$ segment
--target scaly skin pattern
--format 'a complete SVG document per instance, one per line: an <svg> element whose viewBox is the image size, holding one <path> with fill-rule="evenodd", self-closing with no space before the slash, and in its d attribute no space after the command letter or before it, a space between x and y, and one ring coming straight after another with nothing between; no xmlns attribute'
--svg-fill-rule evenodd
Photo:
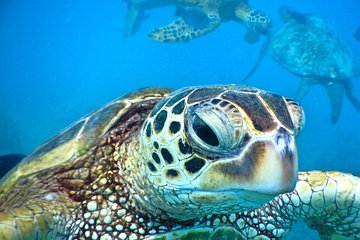
<svg viewBox="0 0 360 240"><path fill-rule="evenodd" d="M185 239L217 239L221 236L230 239L252 239L256 240L279 239L284 239L294 223L300 218L304 219L308 226L318 231L321 240L360 239L360 179L354 175L333 171L311 171L309 172L299 172L299 179L295 188L292 192L279 195L267 204L253 211L247 211L223 215L210 215L202 219L197 222L198 228L203 227L200 232L199 238L192 238L194 233L190 232L180 235ZM167 234L167 239L175 239L173 234Z"/></svg>
<svg viewBox="0 0 360 240"><path fill-rule="evenodd" d="M114 196L110 196L109 191L115 192L115 187L122 195L128 195L126 191L121 192L123 187L120 170L115 159L119 159L119 152L114 153L115 149L130 147L129 140L132 133L137 134L143 120L156 103L171 91L159 88L153 89L148 88L127 95L114 101L90 115L82 119L40 147L19 165L16 170L9 174L8 179L3 179L0 188L0 239L67 239L72 235L75 239L80 233L82 238L88 237L82 229L94 231L94 219L87 219L83 208L92 210L95 217L98 212L94 204L103 203L98 208L105 208L114 200ZM124 200L119 196L115 198L124 204ZM112 127L118 120L122 123ZM123 154L119 161L127 157ZM89 220L90 224L86 224Z"/></svg>
<svg viewBox="0 0 360 240"><path fill-rule="evenodd" d="M42 146L20 164L0 185L0 229L2 239L132 239L162 236L179 231L186 235L199 232L202 225L199 221L210 214L239 212L261 206L279 193L292 189L297 178L297 156L294 138L302 123L302 109L298 104L281 96L250 87L230 85L183 88L170 94L162 89L143 90L115 101L84 118ZM273 173L271 177L264 174L270 167Z"/></svg>
<svg viewBox="0 0 360 240"><path fill-rule="evenodd" d="M242 213L241 220L237 220L236 226L247 239L282 239L291 228L292 224L299 218L303 218L309 227L318 231L321 238L325 240L336 239L360 239L360 179L354 175L333 171L324 172L320 171L311 171L309 172L300 172L298 181L294 191L290 193L281 194L262 207L256 210Z"/></svg>
<svg viewBox="0 0 360 240"><path fill-rule="evenodd" d="M24 161L0 187L0 240L52 239L217 239L224 237L231 239L278 239L284 237L295 220L302 217L312 227L318 230L324 239L336 236L344 236L354 239L359 238L359 200L358 177L336 172L316 172L300 173L294 192L282 194L293 189L297 175L295 136L304 122L302 108L292 100L254 88L230 85L183 88L168 95L161 89L146 90L115 101L80 121L71 128L38 149L44 152L28 162ZM68 145L71 141L76 147L73 156L68 157ZM50 157L59 158L63 155L67 158L53 163ZM276 195L280 194L269 202Z"/></svg>
<svg viewBox="0 0 360 240"><path fill-rule="evenodd" d="M210 215L197 221L188 223L192 230L179 230L182 225L174 225L169 229L165 226L153 224L143 224L149 233L140 238L157 239L206 239L215 239L220 236L227 236L233 239L283 239L290 230L293 223L299 218L303 218L309 226L319 231L321 239L359 239L360 235L360 179L352 175L338 172L328 172L312 171L299 173L299 180L294 191L290 193L281 194L264 206L253 211L235 213L227 215ZM25 208L16 212L9 210L0 214L0 239L51 239L53 233L41 222L31 221L31 216L39 214L45 210L40 207L31 209L33 214ZM33 224L38 226L37 232L33 233L25 232L21 236L17 235L25 224ZM98 235L101 224L89 231L93 235ZM151 233L158 231L162 232L171 231L158 237L156 233L151 237ZM125 220L130 217L125 211L120 210L119 215L123 215ZM37 238L38 234L47 232L47 235ZM54 222L49 215L50 225L54 227ZM57 235L58 240L67 238ZM141 236L132 235L134 239ZM141 217L139 221L145 221ZM15 229L11 233L10 229Z"/></svg>

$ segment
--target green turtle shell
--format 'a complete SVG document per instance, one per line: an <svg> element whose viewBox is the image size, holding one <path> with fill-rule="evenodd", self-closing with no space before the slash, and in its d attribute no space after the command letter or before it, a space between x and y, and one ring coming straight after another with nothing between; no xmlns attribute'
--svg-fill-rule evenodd
<svg viewBox="0 0 360 240"><path fill-rule="evenodd" d="M125 95L111 102L105 106L90 114L81 119L68 128L62 131L62 132L43 144L30 155L25 158L0 181L0 196L10 188L16 182L20 179L34 173L60 165L77 159L96 145L100 137L104 135L114 124L121 120L121 117L131 109L137 106L139 102L151 101L153 105L172 91L170 89L160 88L145 88L133 93Z"/></svg>
<svg viewBox="0 0 360 240"><path fill-rule="evenodd" d="M273 35L270 48L273 56L276 61L288 70L298 75L305 77L315 77L331 79L344 79L354 77L355 67L353 58L349 49L344 42L333 28L320 18L315 16L306 16L306 22L300 22L295 19L291 19L283 25L283 27Z"/></svg>

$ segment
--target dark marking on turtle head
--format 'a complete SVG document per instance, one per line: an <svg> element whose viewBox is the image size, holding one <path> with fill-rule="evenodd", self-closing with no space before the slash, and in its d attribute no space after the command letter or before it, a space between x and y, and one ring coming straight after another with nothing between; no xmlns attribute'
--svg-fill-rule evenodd
<svg viewBox="0 0 360 240"><path fill-rule="evenodd" d="M178 104L174 106L172 110L172 114L176 114L178 115L182 113L183 113L185 106L185 100L182 100L182 101L178 103Z"/></svg>
<svg viewBox="0 0 360 240"><path fill-rule="evenodd" d="M221 107L224 108L230 104L228 101L222 101L220 104Z"/></svg>
<svg viewBox="0 0 360 240"><path fill-rule="evenodd" d="M289 129L294 129L294 125L292 120L285 102L283 97L279 95L265 92L261 92L260 95L274 113L275 115L282 124Z"/></svg>
<svg viewBox="0 0 360 240"><path fill-rule="evenodd" d="M157 133L161 132L167 119L167 111L165 110L161 110L156 116L153 123L154 123L154 129L156 133Z"/></svg>
<svg viewBox="0 0 360 240"><path fill-rule="evenodd" d="M192 147L185 141L184 143L182 139L179 139L178 146L179 144L179 149L182 154L192 154L193 150Z"/></svg>
<svg viewBox="0 0 360 240"><path fill-rule="evenodd" d="M166 148L162 148L161 150L161 154L165 162L169 164L173 163L174 160L172 155Z"/></svg>
<svg viewBox="0 0 360 240"><path fill-rule="evenodd" d="M196 89L195 91L190 94L187 101L188 101L188 103L198 102L204 100L212 98L214 98L226 90L225 89L224 87L204 87L202 88Z"/></svg>
<svg viewBox="0 0 360 240"><path fill-rule="evenodd" d="M241 176L242 179L252 179L253 177L254 172L258 165L264 157L265 151L265 144L262 142L255 142L247 149L242 160L243 161L235 161L225 162L223 163L219 166L221 174L236 178L240 176Z"/></svg>
<svg viewBox="0 0 360 240"><path fill-rule="evenodd" d="M179 175L178 171L173 169L169 169L168 171L167 169L166 176L170 178L175 178Z"/></svg>
<svg viewBox="0 0 360 240"><path fill-rule="evenodd" d="M149 169L153 172L156 172L157 170L155 166L152 162L147 162L147 165Z"/></svg>
<svg viewBox="0 0 360 240"><path fill-rule="evenodd" d="M239 94L239 92L230 91L223 94L223 98L228 100L236 104L241 107L250 118L252 122L254 127L259 131L267 132L273 130L277 125L274 120L260 100L255 94Z"/></svg>
<svg viewBox="0 0 360 240"><path fill-rule="evenodd" d="M151 137L152 133L152 127L150 122L148 122L146 128L146 135L149 139Z"/></svg>
<svg viewBox="0 0 360 240"><path fill-rule="evenodd" d="M222 101L222 100L218 98L215 98L211 100L211 104L215 105Z"/></svg>
<svg viewBox="0 0 360 240"><path fill-rule="evenodd" d="M167 99L162 99L161 101L156 104L150 114L150 117L154 117L164 106L167 102Z"/></svg>
<svg viewBox="0 0 360 240"><path fill-rule="evenodd" d="M179 132L181 128L181 124L179 122L175 121L174 121L172 123L171 121L170 128L170 132L173 134L175 134Z"/></svg>
<svg viewBox="0 0 360 240"><path fill-rule="evenodd" d="M196 157L195 157L185 162L185 164L184 165L186 170L191 174L197 173L199 171L204 167L206 162L205 161L204 159Z"/></svg>
<svg viewBox="0 0 360 240"><path fill-rule="evenodd" d="M166 106L170 107L174 105L176 103L182 99L184 99L189 95L191 91L193 91L192 87L191 89L188 89L184 91L174 95L167 103Z"/></svg>
<svg viewBox="0 0 360 240"><path fill-rule="evenodd" d="M152 154L152 158L156 163L160 164L160 162L161 162L159 157L157 153L153 152Z"/></svg>

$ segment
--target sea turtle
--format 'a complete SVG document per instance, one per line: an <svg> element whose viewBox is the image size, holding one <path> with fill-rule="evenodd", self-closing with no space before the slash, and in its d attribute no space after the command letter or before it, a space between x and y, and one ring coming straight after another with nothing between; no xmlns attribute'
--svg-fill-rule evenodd
<svg viewBox="0 0 360 240"><path fill-rule="evenodd" d="M285 5L279 9L280 16L284 23L282 27L268 38L260 52L257 62L249 74L243 79L245 80L249 78L259 65L267 50L269 49L273 58L283 67L301 78L300 85L295 99L299 100L303 98L306 94L315 84L319 84L325 88L330 99L332 111L331 116L332 123L336 123L339 117L341 110L344 96L344 92L356 109L360 112L360 103L354 94L350 79L359 76L359 72L354 62L351 52L345 43L331 26L330 26L322 19L316 16L310 15L305 15L295 11Z"/></svg>
<svg viewBox="0 0 360 240"><path fill-rule="evenodd" d="M232 20L243 23L247 26L248 30L245 36L246 42L256 42L262 34L266 35L271 28L271 19L259 11L250 7L247 0L158 0L125 0L128 5L128 11L125 19L124 30L125 36L132 35L138 30L140 23L145 17L145 11L154 8L165 6L176 6L176 14L179 18L168 25L152 30L149 34L151 39L162 42L170 42L187 41L205 34L213 30L220 25L221 22Z"/></svg>
<svg viewBox="0 0 360 240"><path fill-rule="evenodd" d="M297 172L297 152L294 138L304 124L303 109L293 100L255 88L235 85L215 85L213 86L189 87L174 91L161 88L149 88L140 90L117 99L77 122L41 146L1 180L0 191L0 239L223 239L274 239L283 237L297 218L302 217L323 234L338 234L355 238L360 237L360 179L354 176L337 172Z"/></svg>

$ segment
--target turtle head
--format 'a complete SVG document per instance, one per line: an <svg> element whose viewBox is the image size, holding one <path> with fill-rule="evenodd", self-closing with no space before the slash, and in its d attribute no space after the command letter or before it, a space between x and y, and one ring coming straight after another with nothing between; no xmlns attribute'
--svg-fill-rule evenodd
<svg viewBox="0 0 360 240"><path fill-rule="evenodd" d="M187 88L174 92L157 104L143 125L140 138L141 180L146 182L146 186L152 186L147 197L154 208L166 209L165 213L174 218L189 219L197 214L201 215L215 213L222 213L232 210L246 210L259 207L271 199L277 194L293 190L297 177L297 153L294 139L296 134L300 130L303 120L302 109L295 103L280 96L262 91L258 89L233 85L223 85Z"/></svg>

